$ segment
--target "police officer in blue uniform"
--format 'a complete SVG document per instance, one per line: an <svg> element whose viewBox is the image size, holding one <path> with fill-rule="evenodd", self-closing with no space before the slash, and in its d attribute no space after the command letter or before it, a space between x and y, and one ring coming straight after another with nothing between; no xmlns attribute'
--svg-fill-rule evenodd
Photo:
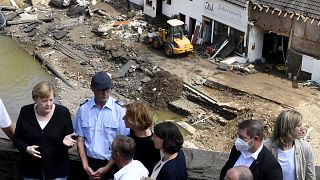
<svg viewBox="0 0 320 180"><path fill-rule="evenodd" d="M110 76L104 72L98 72L92 77L91 84L91 89L94 94L94 98L88 100L80 106L76 114L74 122L74 131L78 136L77 145L83 168L88 175L90 179L113 179L113 175L117 170L115 165L111 170L106 166L111 158L111 148L112 142L116 136L120 134L125 135L129 135L129 129L125 127L124 121L122 119L125 114L125 109L115 99L110 96L110 90L112 86L112 82Z"/></svg>

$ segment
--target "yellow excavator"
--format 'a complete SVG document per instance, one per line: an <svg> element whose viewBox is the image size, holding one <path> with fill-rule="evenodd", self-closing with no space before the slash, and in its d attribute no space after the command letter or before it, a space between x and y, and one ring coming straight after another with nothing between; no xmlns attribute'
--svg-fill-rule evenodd
<svg viewBox="0 0 320 180"><path fill-rule="evenodd" d="M168 27L167 29L162 29L158 32L157 32L155 36L152 37L152 46L156 49L160 49L164 44L164 48L166 56L171 57L176 54L187 53L193 51L193 46L189 40L184 34L183 27L184 23L180 20L176 19L172 19L167 21Z"/></svg>

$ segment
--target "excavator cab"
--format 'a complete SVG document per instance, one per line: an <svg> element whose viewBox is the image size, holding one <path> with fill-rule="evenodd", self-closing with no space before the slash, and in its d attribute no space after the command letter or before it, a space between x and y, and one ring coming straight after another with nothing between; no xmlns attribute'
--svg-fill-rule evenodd
<svg viewBox="0 0 320 180"><path fill-rule="evenodd" d="M155 49L158 49L164 45L165 54L169 57L171 57L176 54L187 53L193 51L193 47L189 40L184 34L184 27L183 29L184 24L185 23L177 19L172 19L167 21L168 26L167 30L163 29L162 28L159 32L158 31L156 36L154 36L152 40L152 44Z"/></svg>

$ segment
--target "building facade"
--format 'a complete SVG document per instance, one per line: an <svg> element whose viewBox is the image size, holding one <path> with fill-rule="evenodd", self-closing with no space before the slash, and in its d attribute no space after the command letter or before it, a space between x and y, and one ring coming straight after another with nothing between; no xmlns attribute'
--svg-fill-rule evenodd
<svg viewBox="0 0 320 180"><path fill-rule="evenodd" d="M209 43L218 48L227 38L233 45L234 51L247 56L249 61L253 62L259 59L274 64L283 64L290 74L297 76L304 74L310 79L320 83L320 64L318 60L320 57L320 2L316 1L294 0L252 0L248 1L242 0L144 0L144 13L151 17L155 17L160 14L162 14L170 18L175 17L185 22L185 27L189 32L190 38L199 32L196 31L200 29L198 39L203 43Z"/></svg>
<svg viewBox="0 0 320 180"><path fill-rule="evenodd" d="M159 0L161 1L153 0L145 0L144 13L152 17L156 17L156 15L160 13L169 17L175 17L185 22L185 24L190 36L195 34L197 30L197 25L200 30L199 34L200 40L204 43L211 43L217 45L222 44L228 37L232 37L230 41L235 45L240 53L245 53L245 49L247 40L247 20L248 22L247 4L243 1L232 0L233 2L222 0Z"/></svg>

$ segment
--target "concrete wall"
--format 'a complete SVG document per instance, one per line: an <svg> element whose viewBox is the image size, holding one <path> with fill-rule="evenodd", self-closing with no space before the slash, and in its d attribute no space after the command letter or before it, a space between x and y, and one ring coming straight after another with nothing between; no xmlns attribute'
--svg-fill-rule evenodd
<svg viewBox="0 0 320 180"><path fill-rule="evenodd" d="M229 154L210 151L199 150L193 149L183 149L186 157L189 180L218 180L221 168L223 167L228 157ZM19 180L22 178L17 175L17 173L19 158L19 154L17 150L13 146L11 142L7 140L0 139L0 180ZM82 169L82 165L81 164L74 148L69 151L72 162L72 169L71 173L69 177L70 180L86 180L86 175ZM316 167L317 180L320 180L320 168Z"/></svg>

